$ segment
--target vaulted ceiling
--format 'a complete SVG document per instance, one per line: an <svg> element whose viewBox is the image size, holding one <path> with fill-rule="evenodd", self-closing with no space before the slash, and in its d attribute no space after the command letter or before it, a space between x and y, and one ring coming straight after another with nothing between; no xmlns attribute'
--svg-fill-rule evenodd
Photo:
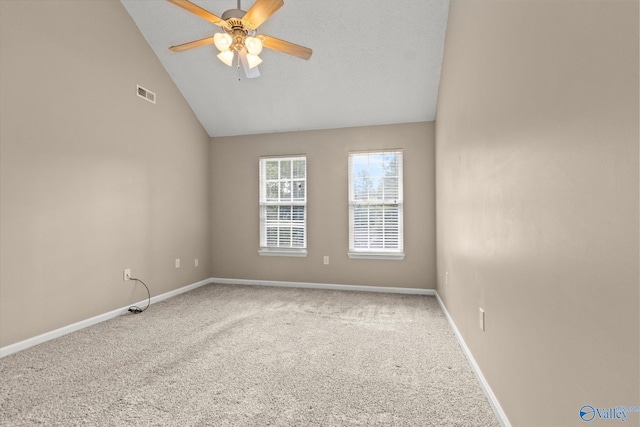
<svg viewBox="0 0 640 427"><path fill-rule="evenodd" d="M313 49L313 56L307 61L265 48L260 55L263 60L259 67L260 77L248 79L241 68L227 66L217 59L217 50L213 44L178 53L168 50L171 46L211 36L222 29L168 1L120 0L210 136L225 136L413 122L435 120L435 114L449 4L448 0L400 0L396 1L368 0L286 0L285 5L258 28L258 32L299 44ZM191 0L197 5L219 16L226 10L237 8L237 0ZM253 5L254 0L243 0L240 7L246 11Z"/></svg>

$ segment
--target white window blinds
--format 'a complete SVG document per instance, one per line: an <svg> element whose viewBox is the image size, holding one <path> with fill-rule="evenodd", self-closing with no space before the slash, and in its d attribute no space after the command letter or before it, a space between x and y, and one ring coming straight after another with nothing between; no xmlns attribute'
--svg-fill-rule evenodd
<svg viewBox="0 0 640 427"><path fill-rule="evenodd" d="M378 152L350 153L348 162L349 194L349 249L350 255L365 254L380 254L399 255L403 253L403 214L402 151L382 151Z"/></svg>
<svg viewBox="0 0 640 427"><path fill-rule="evenodd" d="M273 157L260 159L260 248L297 249L306 249L306 156L297 157Z"/></svg>

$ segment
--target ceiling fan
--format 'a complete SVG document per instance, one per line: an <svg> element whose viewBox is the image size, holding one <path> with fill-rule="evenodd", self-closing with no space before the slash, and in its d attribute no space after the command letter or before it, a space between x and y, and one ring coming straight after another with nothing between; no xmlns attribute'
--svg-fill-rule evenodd
<svg viewBox="0 0 640 427"><path fill-rule="evenodd" d="M263 47L308 60L312 54L312 49L266 35L257 33L256 29L281 7L285 4L282 0L257 0L247 12L241 10L240 0L237 0L237 9L229 9L219 17L187 0L166 0L222 28L225 31L216 33L212 36L168 48L175 52L179 52L206 45L214 44L220 52L217 57L228 66L232 66L234 58L234 52L238 52L238 67L241 62L248 78L260 76L256 67L263 61L259 56Z"/></svg>

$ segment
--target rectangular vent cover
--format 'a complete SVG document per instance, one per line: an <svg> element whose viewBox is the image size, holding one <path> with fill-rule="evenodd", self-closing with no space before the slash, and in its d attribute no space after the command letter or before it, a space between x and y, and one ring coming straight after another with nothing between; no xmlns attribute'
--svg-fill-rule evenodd
<svg viewBox="0 0 640 427"><path fill-rule="evenodd" d="M154 104L156 103L156 94L144 88L139 85L137 85L137 95L140 97L145 99Z"/></svg>

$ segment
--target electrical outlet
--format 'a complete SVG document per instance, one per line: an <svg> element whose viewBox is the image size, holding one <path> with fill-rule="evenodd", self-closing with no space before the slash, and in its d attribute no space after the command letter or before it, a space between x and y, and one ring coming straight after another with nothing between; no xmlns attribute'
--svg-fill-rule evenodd
<svg viewBox="0 0 640 427"><path fill-rule="evenodd" d="M126 281L131 280L131 269L124 269L123 272L123 281Z"/></svg>
<svg viewBox="0 0 640 427"><path fill-rule="evenodd" d="M178 258L176 259L175 260L175 268L180 268L180 259Z"/></svg>
<svg viewBox="0 0 640 427"><path fill-rule="evenodd" d="M329 263L329 256L324 256L324 257L323 261L324 265L328 265Z"/></svg>
<svg viewBox="0 0 640 427"><path fill-rule="evenodd" d="M485 313L483 309L481 308L479 308L479 326L482 331L485 331Z"/></svg>
<svg viewBox="0 0 640 427"><path fill-rule="evenodd" d="M445 284L448 284L448 278L449 274L447 271L445 274Z"/></svg>
<svg viewBox="0 0 640 427"><path fill-rule="evenodd" d="M196 258L194 262L194 266L197 267L199 266L199 259Z"/></svg>

